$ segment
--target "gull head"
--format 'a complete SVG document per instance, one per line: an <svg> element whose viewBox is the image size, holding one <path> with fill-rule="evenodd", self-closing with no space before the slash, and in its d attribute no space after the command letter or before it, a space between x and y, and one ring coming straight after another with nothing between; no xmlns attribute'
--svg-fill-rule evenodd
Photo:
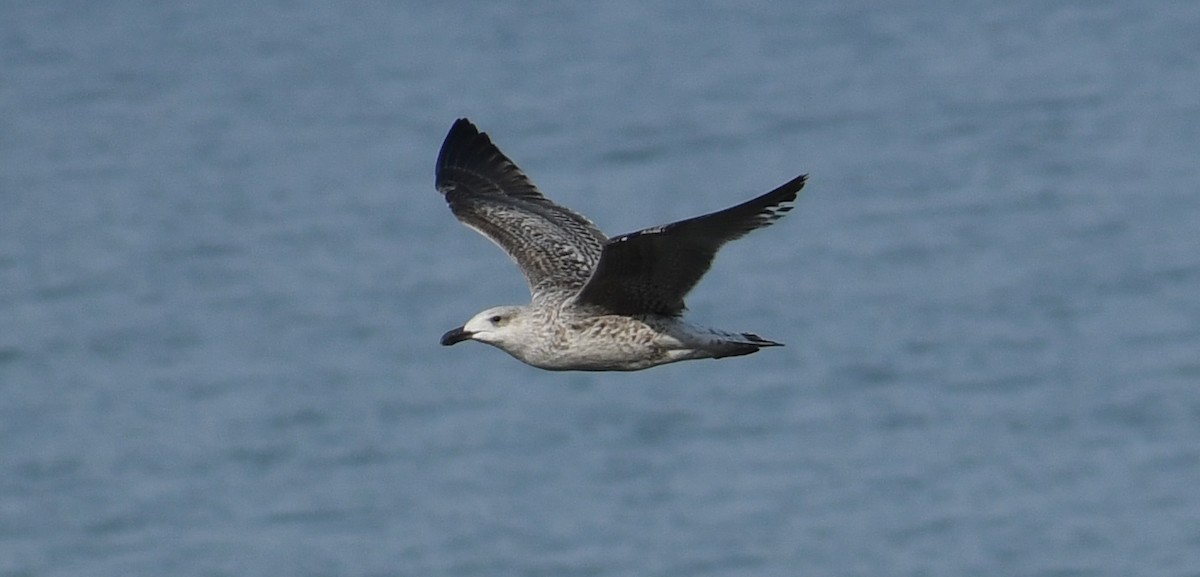
<svg viewBox="0 0 1200 577"><path fill-rule="evenodd" d="M518 306L500 306L487 309L475 315L464 325L446 332L442 337L440 343L445 346L453 345L466 340L474 340L492 345L505 350L509 349L508 344L519 342L525 318L523 314L526 307Z"/></svg>

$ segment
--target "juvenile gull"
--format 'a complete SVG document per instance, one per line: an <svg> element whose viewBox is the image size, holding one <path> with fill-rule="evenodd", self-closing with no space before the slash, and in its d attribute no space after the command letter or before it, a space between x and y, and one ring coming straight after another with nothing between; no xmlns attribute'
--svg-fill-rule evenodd
<svg viewBox="0 0 1200 577"><path fill-rule="evenodd" d="M806 179L804 174L761 196L725 210L609 239L585 217L546 199L523 172L466 118L454 122L441 148L436 165L436 185L457 218L498 245L516 261L527 280L532 296L531 304L488 308L440 338L443 346L473 339L500 348L524 363L547 370L631 371L683 360L740 356L757 352L761 347L782 346L752 333L730 332L693 325L683 320L684 298L707 271L722 244L769 225L789 211Z"/></svg>

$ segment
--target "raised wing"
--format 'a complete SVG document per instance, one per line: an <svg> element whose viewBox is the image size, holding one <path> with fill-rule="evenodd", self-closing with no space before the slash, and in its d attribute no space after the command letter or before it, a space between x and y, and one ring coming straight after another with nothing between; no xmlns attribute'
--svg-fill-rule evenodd
<svg viewBox="0 0 1200 577"><path fill-rule="evenodd" d="M753 230L769 225L792 209L791 203L805 184L807 175L802 175L759 197L721 211L612 238L605 246L595 272L576 298L577 304L598 306L616 314L630 315L641 314L680 315L685 308L684 298L708 270L716 253L725 243L743 236Z"/></svg>
<svg viewBox="0 0 1200 577"><path fill-rule="evenodd" d="M446 137L438 157L436 169L436 187L445 197L452 211L459 220L497 244L517 262L527 280L534 299L574 294L586 283L600 257L606 236L584 217L545 198L523 172L466 118L455 121Z"/></svg>

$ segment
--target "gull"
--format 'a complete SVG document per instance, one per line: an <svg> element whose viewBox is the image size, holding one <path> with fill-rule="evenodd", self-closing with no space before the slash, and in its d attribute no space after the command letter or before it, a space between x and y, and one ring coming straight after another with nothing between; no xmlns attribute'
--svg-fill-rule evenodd
<svg viewBox="0 0 1200 577"><path fill-rule="evenodd" d="M801 175L763 195L721 211L609 238L585 217L546 198L521 170L466 118L457 120L448 132L437 159L435 184L457 219L498 245L518 264L530 287L531 304L490 307L442 336L440 343L449 346L469 339L497 347L526 364L546 370L633 371L690 359L736 357L781 344L748 332L732 332L694 325L682 319L685 297L707 271L722 245L774 222L790 210L808 175Z"/></svg>

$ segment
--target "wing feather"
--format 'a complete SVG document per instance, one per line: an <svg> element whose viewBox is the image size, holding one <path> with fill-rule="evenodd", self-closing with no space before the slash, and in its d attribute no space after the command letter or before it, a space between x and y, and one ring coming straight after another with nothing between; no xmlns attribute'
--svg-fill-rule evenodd
<svg viewBox="0 0 1200 577"><path fill-rule="evenodd" d="M709 269L714 258L721 246L754 230L771 224L792 209L791 205L804 185L808 175L802 175L767 193L728 209L662 226L647 229L613 238L605 245L594 274L575 299L578 304L598 306L614 313L623 315L650 314L677 316L685 310L684 298Z"/></svg>
<svg viewBox="0 0 1200 577"><path fill-rule="evenodd" d="M446 137L439 154L436 167L436 187L445 197L453 214L466 225L479 232L499 246L517 262L527 280L535 300L551 295L574 294L586 283L600 257L606 236L586 218L547 199L515 164L494 145L489 137L465 118L455 121Z"/></svg>

